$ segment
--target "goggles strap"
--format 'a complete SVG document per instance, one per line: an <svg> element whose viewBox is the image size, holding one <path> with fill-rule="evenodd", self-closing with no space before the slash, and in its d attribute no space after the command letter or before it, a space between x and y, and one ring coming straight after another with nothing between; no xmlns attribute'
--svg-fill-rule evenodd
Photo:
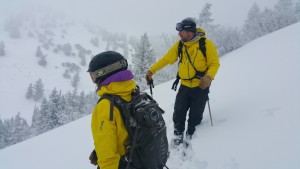
<svg viewBox="0 0 300 169"><path fill-rule="evenodd" d="M114 71L122 68L127 67L127 62L126 60L123 60L116 62L103 68L97 70L93 72L94 79L96 79L96 78L104 76Z"/></svg>

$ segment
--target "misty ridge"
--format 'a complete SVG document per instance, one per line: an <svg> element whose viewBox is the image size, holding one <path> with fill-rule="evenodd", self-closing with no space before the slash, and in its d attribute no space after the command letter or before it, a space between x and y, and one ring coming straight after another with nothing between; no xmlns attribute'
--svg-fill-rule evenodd
<svg viewBox="0 0 300 169"><path fill-rule="evenodd" d="M87 21L77 21L63 16L57 13L46 13L42 14L28 13L16 13L15 15L7 16L3 21L0 33L0 62L5 63L5 58L11 57L11 50L23 50L15 47L26 41L31 42L32 53L24 52L24 56L19 56L24 59L28 57L33 58L37 71L54 67L58 70L60 75L57 79L67 81L69 90L62 90L59 86L51 87L46 83L47 77L37 77L29 83L22 84L28 88L22 92L23 100L29 100L34 105L31 124L28 123L26 119L20 115L25 112L1 112L8 110L1 110L0 113L16 113L17 115L5 120L0 115L0 149L4 148L48 131L68 123L91 113L92 109L98 98L94 91L84 92L82 85L84 83L91 83L90 81L86 82L82 80L82 76L86 73L88 63L93 55L105 50L113 50L122 54L128 59L129 67L135 75L135 79L143 91L147 86L144 78L147 68L164 54L175 42L179 40L178 36L162 32L160 37L150 37L147 32L136 37L132 36L128 37L126 33L111 32L105 29L105 25L101 25ZM250 9L242 29L229 27L225 27L214 22L211 11L212 4L206 3L197 16L193 16L198 26L204 29L206 33L206 37L212 40L215 44L218 50L220 57L234 50L255 39L300 21L300 1L294 4L292 0L279 0L277 4L272 8L261 9L255 2ZM155 83L159 84L175 78L177 70L177 63L161 71L154 75ZM79 34L90 35L82 38ZM18 97L13 95L3 97ZM53 72L49 72L50 77Z"/></svg>

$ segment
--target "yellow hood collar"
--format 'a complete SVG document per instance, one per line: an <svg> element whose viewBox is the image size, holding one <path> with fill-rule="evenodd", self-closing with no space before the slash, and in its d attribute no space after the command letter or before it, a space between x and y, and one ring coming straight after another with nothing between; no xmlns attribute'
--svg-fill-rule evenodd
<svg viewBox="0 0 300 169"><path fill-rule="evenodd" d="M128 81L116 82L111 82L110 84L102 86L98 92L97 92L100 97L105 94L109 94L118 95L125 99L126 100L130 100L131 98L131 93L135 90L136 86L136 84L134 80L126 80Z"/></svg>

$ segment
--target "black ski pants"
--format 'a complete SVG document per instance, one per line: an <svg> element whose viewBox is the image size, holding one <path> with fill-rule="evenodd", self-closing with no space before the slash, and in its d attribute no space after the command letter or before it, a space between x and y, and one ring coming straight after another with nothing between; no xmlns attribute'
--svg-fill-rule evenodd
<svg viewBox="0 0 300 169"><path fill-rule="evenodd" d="M187 134L192 135L193 135L195 131L195 127L200 124L203 118L203 114L205 107L206 103L208 99L209 88L205 89L204 90L198 87L192 88L187 87L183 85L181 85L177 94L176 97L174 108L173 118L174 126L174 134L177 135L182 135L185 129L185 123L188 109L189 110L188 125Z"/></svg>

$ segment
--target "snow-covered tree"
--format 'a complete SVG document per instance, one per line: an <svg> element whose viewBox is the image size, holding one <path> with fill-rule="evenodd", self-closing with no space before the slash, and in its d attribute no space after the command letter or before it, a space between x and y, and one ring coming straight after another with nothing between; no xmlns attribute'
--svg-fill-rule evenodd
<svg viewBox="0 0 300 169"><path fill-rule="evenodd" d="M65 97L66 101L66 111L68 114L70 121L72 121L79 118L80 116L79 108L81 105L79 104L78 93L78 92L76 88L71 92L66 93Z"/></svg>
<svg viewBox="0 0 300 169"><path fill-rule="evenodd" d="M8 133L7 135L7 130L5 124L2 120L1 118L0 120L0 149L1 149L7 146L6 137L7 139Z"/></svg>
<svg viewBox="0 0 300 169"><path fill-rule="evenodd" d="M32 83L30 83L27 89L26 95L25 96L27 99L31 99L32 98L34 93L33 88L33 87Z"/></svg>
<svg viewBox="0 0 300 169"><path fill-rule="evenodd" d="M75 75L73 77L71 81L71 85L75 88L77 88L80 80L79 73L75 73Z"/></svg>
<svg viewBox="0 0 300 169"><path fill-rule="evenodd" d="M70 75L68 70L65 70L64 74L63 72L63 77L67 79L70 79L71 77L71 75Z"/></svg>
<svg viewBox="0 0 300 169"><path fill-rule="evenodd" d="M37 117L34 118L38 119L34 122L37 124L32 123L33 127L34 125L35 134L40 134L45 132L49 130L49 127L46 125L48 125L47 120L48 117L47 116L49 108L49 103L46 98L43 98L41 105L37 114Z"/></svg>
<svg viewBox="0 0 300 169"><path fill-rule="evenodd" d="M276 19L278 26L279 24L279 29L287 26L292 24L296 22L297 20L295 16L294 9L294 5L292 0L279 0L277 4L275 5Z"/></svg>
<svg viewBox="0 0 300 169"><path fill-rule="evenodd" d="M211 17L212 13L210 12L212 4L208 3L206 3L201 11L200 15L199 13L199 18L197 22L200 27L205 29L209 28L212 24L213 20Z"/></svg>
<svg viewBox="0 0 300 169"><path fill-rule="evenodd" d="M40 77L36 82L33 87L34 91L34 95L33 97L35 101L37 101L41 99L44 95L44 83L43 85L42 81Z"/></svg>
<svg viewBox="0 0 300 169"><path fill-rule="evenodd" d="M46 56L43 56L43 58L42 56L38 62L39 65L43 67L46 67L47 63L48 63L46 59Z"/></svg>
<svg viewBox="0 0 300 169"><path fill-rule="evenodd" d="M67 103L64 95L61 95L59 107L58 108L60 113L57 114L58 119L58 123L59 125L63 125L69 123L71 121L70 116L70 112L67 111L69 110L65 107L67 107Z"/></svg>
<svg viewBox="0 0 300 169"><path fill-rule="evenodd" d="M299 21L300 23L300 0L299 0L296 2L295 9L295 15L298 23Z"/></svg>
<svg viewBox="0 0 300 169"><path fill-rule="evenodd" d="M24 140L25 140L31 135L30 128L26 120L20 116L20 113L18 113L15 117L13 121L13 127L11 131L13 132L11 133L10 133L13 137L13 144L18 143Z"/></svg>
<svg viewBox="0 0 300 169"><path fill-rule="evenodd" d="M41 50L41 47L39 45L36 50L36 57L44 57L45 56Z"/></svg>
<svg viewBox="0 0 300 169"><path fill-rule="evenodd" d="M1 119L0 121L0 125L4 126L0 128L0 132L4 132L2 134L4 134L5 138L3 139L1 133L0 134L0 141L5 143L6 145L4 146L7 146L15 144L24 140L30 137L31 135L31 131L26 120L20 116L20 114L19 112L16 116L4 121L4 123L1 122Z"/></svg>
<svg viewBox="0 0 300 169"><path fill-rule="evenodd" d="M0 44L0 56L4 56L5 54L5 46L3 41L1 41Z"/></svg>
<svg viewBox="0 0 300 169"><path fill-rule="evenodd" d="M49 105L48 109L45 113L45 118L48 130L54 129L55 128L63 124L59 124L59 114L61 114L63 110L62 107L60 100L61 102L61 94L57 91L56 87L55 90L54 88L49 96L49 101L48 105Z"/></svg>
<svg viewBox="0 0 300 169"><path fill-rule="evenodd" d="M214 36L217 40L216 39L215 44L218 50L219 55L221 56L226 54L240 47L244 44L244 40L240 31L236 28L225 27L222 27L218 28Z"/></svg>
<svg viewBox="0 0 300 169"><path fill-rule="evenodd" d="M32 135L34 135L34 136L39 134L41 133L40 128L40 127L42 124L42 116L40 111L38 107L35 105L32 117L32 126L31 124Z"/></svg>
<svg viewBox="0 0 300 169"><path fill-rule="evenodd" d="M67 43L62 46L62 50L66 56L71 56L72 54L72 48L71 44Z"/></svg>
<svg viewBox="0 0 300 169"><path fill-rule="evenodd" d="M259 7L255 2L248 13L247 18L245 22L243 28L245 38L246 37L247 37L248 41L250 41L262 36L262 32L260 16L261 16L261 11Z"/></svg>
<svg viewBox="0 0 300 169"><path fill-rule="evenodd" d="M142 84L141 82L144 80L146 71L148 70L149 66L150 66L155 62L155 58L153 50L148 37L147 33L145 33L141 36L140 41L140 43L138 43L135 49L135 52L133 56L133 62L132 60L133 65L133 69L135 77L136 80Z"/></svg>
<svg viewBox="0 0 300 169"><path fill-rule="evenodd" d="M262 13L261 12L261 16L260 18L262 26L261 25L262 30L262 34L264 35L272 32L278 29L279 29L277 23L276 24L275 12L272 10L267 8L266 7Z"/></svg>

